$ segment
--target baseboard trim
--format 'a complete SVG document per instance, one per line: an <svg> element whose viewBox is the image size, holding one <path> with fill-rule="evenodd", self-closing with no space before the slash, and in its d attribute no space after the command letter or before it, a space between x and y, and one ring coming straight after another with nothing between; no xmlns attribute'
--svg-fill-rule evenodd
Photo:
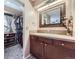
<svg viewBox="0 0 79 59"><path fill-rule="evenodd" d="M24 58L24 59L28 59L31 55L30 53L29 55Z"/></svg>

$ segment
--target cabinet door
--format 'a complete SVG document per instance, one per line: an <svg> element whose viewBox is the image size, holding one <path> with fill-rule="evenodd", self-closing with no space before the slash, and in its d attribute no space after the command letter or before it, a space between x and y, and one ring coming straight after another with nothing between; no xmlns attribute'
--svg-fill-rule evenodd
<svg viewBox="0 0 79 59"><path fill-rule="evenodd" d="M59 41L57 40L56 42L56 39L53 43L53 44L46 43L45 46L45 59L75 59L75 55L74 44L69 42L65 42Z"/></svg>
<svg viewBox="0 0 79 59"><path fill-rule="evenodd" d="M32 55L36 57L38 59L44 59L44 58L43 54L44 56L43 51L43 45L42 41L38 40L40 39L38 38L33 37L35 38L29 40L31 41L30 44L31 47L30 47Z"/></svg>
<svg viewBox="0 0 79 59"><path fill-rule="evenodd" d="M63 48L62 51L63 51L62 56L63 54L62 59L75 59L75 52L74 51L76 50L66 49L68 48Z"/></svg>
<svg viewBox="0 0 79 59"><path fill-rule="evenodd" d="M51 44L45 44L45 59L60 59L59 56L60 56L59 52L59 48Z"/></svg>
<svg viewBox="0 0 79 59"><path fill-rule="evenodd" d="M75 52L74 43L70 42L60 41L54 41L54 46L55 44L56 49L58 49L58 53L59 53L58 59L75 59Z"/></svg>
<svg viewBox="0 0 79 59"><path fill-rule="evenodd" d="M75 59L75 47L74 49L75 44L74 43L70 43L66 42L62 44L65 44L63 45L61 51L62 51L62 55L61 53L62 56L62 59Z"/></svg>

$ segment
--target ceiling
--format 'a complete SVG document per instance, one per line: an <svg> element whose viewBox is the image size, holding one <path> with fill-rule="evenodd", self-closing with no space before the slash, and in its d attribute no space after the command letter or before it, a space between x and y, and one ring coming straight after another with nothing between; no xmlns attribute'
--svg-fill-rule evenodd
<svg viewBox="0 0 79 59"><path fill-rule="evenodd" d="M14 13L19 13L19 14L23 12L23 8L24 6L23 2L22 2L18 0L5 0L4 3L4 10Z"/></svg>
<svg viewBox="0 0 79 59"><path fill-rule="evenodd" d="M44 2L47 3L49 3L56 0L29 0L33 6L36 6Z"/></svg>
<svg viewBox="0 0 79 59"><path fill-rule="evenodd" d="M33 6L35 6L39 4L45 0L29 0Z"/></svg>

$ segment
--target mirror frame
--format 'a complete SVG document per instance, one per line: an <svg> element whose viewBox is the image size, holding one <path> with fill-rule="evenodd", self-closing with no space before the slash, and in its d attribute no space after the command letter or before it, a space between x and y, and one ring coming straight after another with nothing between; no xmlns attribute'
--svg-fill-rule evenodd
<svg viewBox="0 0 79 59"><path fill-rule="evenodd" d="M65 7L65 3L62 4L60 5L61 6L60 8L60 24L44 24L44 25L42 25L42 12L39 14L39 27L64 27L64 25L63 22L62 22L64 19L65 16L66 16L66 7ZM59 6L59 5L54 6L53 8ZM51 10L52 8L50 8ZM61 5L62 5L62 6Z"/></svg>

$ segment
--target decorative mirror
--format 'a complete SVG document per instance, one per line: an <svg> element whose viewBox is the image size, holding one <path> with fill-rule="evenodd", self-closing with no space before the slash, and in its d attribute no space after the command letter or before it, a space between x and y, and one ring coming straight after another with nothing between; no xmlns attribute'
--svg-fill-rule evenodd
<svg viewBox="0 0 79 59"><path fill-rule="evenodd" d="M60 27L61 26L62 28L63 24L62 21L64 20L65 14L65 4L60 4L62 5L55 6L51 8L40 13L40 17L39 15L40 21L40 27Z"/></svg>

